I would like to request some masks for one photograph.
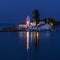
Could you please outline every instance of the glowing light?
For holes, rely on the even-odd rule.
[[[39,37],[39,35],[38,31],[36,34],[37,36],[37,41]]]
[[[37,24],[38,27],[40,24]]]
[[[27,32],[27,52],[29,49],[29,32]]]
[[[25,23],[29,25],[31,23],[29,21],[25,21],[27,22]]]
[[[32,22],[34,23],[29,23],[33,26],[36,26],[36,22]]]
[[[36,43],[38,44],[39,37],[39,33],[37,31],[36,33]]]
[[[31,23],[30,23],[31,25],[33,24]]]
[[[27,25],[20,25],[19,23],[19,27],[22,28],[27,28]]]
[[[53,23],[51,21],[50,25],[53,26]]]
[[[27,15],[26,22],[27,27],[29,27],[30,23],[30,17],[28,16]]]
[[[34,34],[34,38],[36,43],[36,45],[38,45],[39,37],[39,32],[35,32]]]

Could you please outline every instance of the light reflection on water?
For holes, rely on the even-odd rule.
[[[51,33],[50,32],[46,32],[45,33],[43,32],[41,33],[41,32],[29,32],[28,30],[27,32],[19,32],[19,38],[20,38],[20,40],[23,40],[24,41],[25,40],[27,42],[25,44],[27,46],[25,47],[27,52],[26,54],[27,54],[27,60],[32,59],[33,60],[32,58],[34,58],[33,56],[36,56],[36,59],[38,59],[39,57],[38,57],[40,54],[38,54],[39,52],[38,48],[40,48],[40,40],[42,36],[42,39],[44,38],[45,39],[45,38],[50,38]],[[33,52],[31,53],[31,52]],[[25,39],[24,38],[25,38]],[[24,39],[24,40],[23,39]],[[36,51],[35,50],[36,50]],[[38,50],[38,51],[37,50]],[[38,52],[38,53],[37,53]],[[37,55],[36,55],[37,54]]]
[[[29,32],[27,32],[27,40],[26,38],[27,42],[26,45],[27,45],[26,49],[27,47],[27,53],[29,49]]]

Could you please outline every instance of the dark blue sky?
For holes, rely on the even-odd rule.
[[[0,23],[18,23],[24,21],[24,20],[28,14],[31,18],[32,17],[32,13],[34,9],[38,9],[39,10],[41,15],[41,19],[45,18],[46,17],[52,17],[56,19],[57,20],[59,20],[60,18],[60,0],[0,0]]]

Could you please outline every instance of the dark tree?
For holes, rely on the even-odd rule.
[[[48,23],[52,22],[54,24],[55,23],[55,19],[51,18],[46,18],[42,20],[46,22],[44,23]]]
[[[44,18],[43,20],[46,24],[47,22],[47,18]]]
[[[33,11],[33,18],[35,19],[36,23],[36,25],[40,22],[39,15],[40,17],[39,12],[37,9]]]

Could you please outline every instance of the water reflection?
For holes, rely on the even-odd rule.
[[[48,39],[47,38],[49,38],[50,37],[50,32],[46,32],[44,33],[44,32],[29,32],[28,30],[27,32],[19,32],[19,38],[22,39],[20,42],[22,42],[22,45],[24,45],[25,48],[24,48],[26,50],[27,53],[26,52],[27,60],[32,59],[32,56],[34,58],[34,56],[36,56],[35,58],[38,59],[39,58],[39,53],[40,52],[39,49],[41,46],[40,46],[40,38],[42,43],[45,40],[47,41]],[[24,40],[22,41],[22,40]],[[47,40],[46,39],[47,39]],[[24,42],[24,43],[23,43]],[[26,47],[25,47],[26,46]]]
[[[45,39],[46,40],[46,39],[50,39],[51,36],[51,32],[49,32],[47,31],[47,32],[42,32],[40,33],[42,39]],[[45,38],[46,38],[46,39]]]
[[[31,43],[33,38],[33,33],[31,31],[30,35],[31,33]]]
[[[39,37],[40,39],[39,32],[36,32],[34,33],[35,45],[38,46],[39,42]]]
[[[42,33],[38,32],[32,32],[26,31],[28,32],[19,32],[19,38],[23,40],[25,39],[26,41],[26,48],[28,52],[30,45],[31,43],[32,45],[34,41],[34,45],[38,47],[39,46],[40,38],[41,37],[42,39],[47,38],[51,37],[50,36],[50,32],[40,32]],[[40,35],[41,35],[42,36],[40,36]]]
[[[31,59],[31,55],[33,57],[33,54],[35,52],[36,54],[34,54],[34,56],[36,56],[37,59],[38,59],[38,52],[37,52],[37,48],[36,47],[38,47],[39,44],[39,32],[29,32],[30,31],[26,32],[26,37],[27,39],[26,38],[27,60]],[[31,50],[31,47],[33,47],[33,50]],[[34,43],[34,44],[33,44]],[[35,47],[34,46],[35,46]],[[34,50],[34,51],[33,50]],[[33,51],[33,52],[32,51]],[[31,53],[32,52],[32,53]]]
[[[26,46],[27,49],[27,53],[29,49],[29,32],[27,32],[27,40],[26,38],[27,42],[27,48]]]
[[[28,32],[19,32],[19,37],[22,41],[25,37],[26,41],[26,46],[27,52],[29,49],[30,43],[34,42],[37,47],[39,43],[40,33],[38,32],[32,32],[26,31]]]
[[[34,40],[35,46],[38,46],[39,43],[39,38],[41,38],[39,37],[39,32],[26,32],[27,35],[26,36],[27,36],[27,39],[26,40],[27,40],[27,52],[29,50],[29,42],[31,42],[32,43],[32,40]],[[30,38],[32,38],[30,39]],[[30,34],[29,34],[30,33]],[[30,41],[31,40],[31,41]]]

